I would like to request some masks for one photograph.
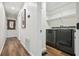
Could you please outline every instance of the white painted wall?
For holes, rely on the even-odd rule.
[[[53,19],[66,16],[70,15],[75,14],[75,10],[76,6],[75,7],[76,3],[77,2],[64,2],[65,4],[63,6],[62,2],[59,2],[54,5],[59,4],[61,5],[59,6],[61,7],[57,7],[56,5],[55,9],[54,9],[50,10],[52,7],[53,8],[49,3],[50,7],[50,8],[48,9],[51,11],[47,11],[47,15],[48,19],[51,19],[49,20]],[[52,2],[52,4],[53,4],[53,3]],[[62,4],[60,4],[60,3],[61,3]]]
[[[48,20],[47,21],[51,28],[52,27],[58,27],[62,25],[65,26],[76,26],[76,21],[77,23],[76,16],[76,3],[74,2],[75,3],[70,3],[66,5],[61,6],[60,8],[56,8],[56,10],[51,11],[48,17]],[[49,16],[50,16],[50,17],[49,18]]]
[[[76,21],[77,23],[76,16],[75,15],[71,15],[69,16],[60,18],[48,21],[48,24],[51,26],[49,27],[54,27],[67,26],[76,26]]]
[[[40,33],[41,21],[41,13],[42,15],[41,10],[41,3],[25,3],[23,7],[20,11],[17,18],[18,27],[17,25],[18,28],[17,29],[18,37],[23,45],[26,49],[27,51],[28,49],[28,51],[31,55],[40,56],[42,52],[42,41],[40,37]],[[23,11],[23,9],[26,9],[26,24],[26,29],[23,29],[21,26],[21,14]],[[29,14],[30,16],[30,18],[27,17]]]
[[[3,3],[0,2],[0,54],[1,52],[3,47],[6,39],[5,32],[6,34],[5,30],[6,32],[6,25],[5,27],[6,23],[6,20],[4,8]]]
[[[15,30],[8,30],[7,28],[6,35],[7,38],[12,37],[17,37],[17,35],[16,28],[17,24],[16,22],[15,28]],[[7,20],[9,19],[10,20],[15,20],[17,22],[18,21],[14,18],[12,18],[8,17]]]
[[[76,29],[76,32],[75,39],[76,37],[75,42],[75,50],[76,56],[79,56],[79,29]],[[77,23],[79,23],[79,3],[77,1],[76,6],[76,11]]]
[[[46,3],[44,1],[42,4],[42,17],[41,24],[41,28],[42,32],[41,33],[42,45],[42,52],[45,52],[46,50],[46,29],[51,29],[51,28],[48,24],[46,20],[47,19],[46,14]]]

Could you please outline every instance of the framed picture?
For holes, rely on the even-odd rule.
[[[8,20],[7,23],[7,29],[12,30],[16,29],[15,28],[15,20]]]
[[[26,9],[24,9],[21,15],[22,23],[22,28],[26,28]]]

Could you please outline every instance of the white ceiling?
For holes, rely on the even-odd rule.
[[[67,7],[66,6],[70,4],[72,4],[75,2],[47,2],[46,5],[46,13],[47,17],[52,16],[52,13],[56,12],[54,11],[61,9],[59,8],[64,8],[64,6],[67,10]],[[73,6],[74,5],[72,5],[72,6]],[[71,7],[71,6],[70,5],[70,7]]]
[[[20,10],[24,4],[23,2],[6,2],[2,3],[4,4],[5,11],[6,13],[6,17],[9,18],[16,18]]]
[[[66,4],[70,2],[47,2],[46,5],[46,11],[49,12],[50,12]]]

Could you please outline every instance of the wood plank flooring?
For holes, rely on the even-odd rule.
[[[47,54],[44,56],[70,56],[70,55],[66,53],[56,49],[49,46],[47,46],[47,52],[46,50]]]
[[[15,37],[16,38],[8,38],[5,43],[4,47],[2,51],[1,56],[31,56],[29,54],[22,45],[19,40]],[[44,56],[70,56],[70,55],[61,51],[56,49],[49,46],[45,47],[47,48],[47,54]]]
[[[4,47],[2,51],[1,56],[29,56],[28,52],[26,51],[20,42],[17,38],[8,38],[5,43]]]

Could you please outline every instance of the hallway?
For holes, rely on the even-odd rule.
[[[0,55],[3,56],[26,56],[29,54],[24,50],[26,49],[29,53],[31,55],[37,56],[41,56],[42,52],[42,47],[41,43],[42,45],[42,40],[40,40],[41,38],[40,39],[40,34],[39,30],[40,32],[41,18],[41,10],[42,4],[40,3],[28,2],[30,3],[24,2],[1,2],[0,5]],[[19,39],[13,38],[11,37],[16,37]],[[8,38],[7,40],[5,39]],[[37,20],[38,18],[38,22]],[[20,39],[20,43],[19,41]]]
[[[19,40],[15,37],[13,38],[8,38],[5,43],[4,47],[2,51],[1,56],[29,56],[29,55],[22,45],[21,44]]]

